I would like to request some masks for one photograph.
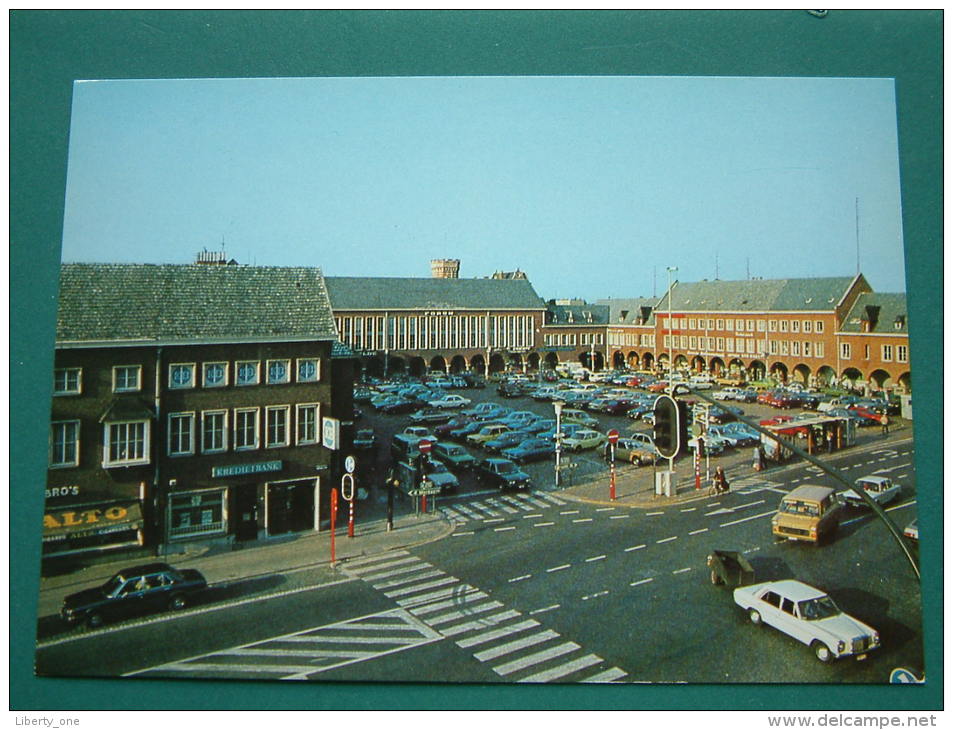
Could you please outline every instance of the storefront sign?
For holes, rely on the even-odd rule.
[[[102,535],[110,533],[138,529],[143,518],[139,502],[132,503],[79,507],[48,512],[43,517],[44,532],[43,542],[53,542],[95,535]]]
[[[130,511],[124,506],[114,506],[104,509],[91,509],[79,511],[67,511],[44,514],[44,528],[54,528],[93,525],[104,522],[116,522],[126,520]]]
[[[283,466],[283,461],[269,461],[250,464],[231,465],[212,468],[212,477],[217,478],[259,473],[281,471]]]
[[[80,496],[80,487],[76,485],[69,485],[71,486],[52,487],[48,487],[44,490],[46,499],[58,497],[75,496]]]

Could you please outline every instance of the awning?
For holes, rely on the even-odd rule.
[[[80,538],[139,529],[142,523],[142,511],[139,502],[129,502],[107,503],[96,505],[79,505],[46,512],[44,516],[43,542],[53,542],[62,541],[68,538]]]

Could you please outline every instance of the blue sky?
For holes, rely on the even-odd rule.
[[[667,283],[666,266],[677,266],[679,280],[853,275],[857,266],[855,199],[859,202],[860,268],[876,291],[905,291],[894,85],[892,79],[819,79],[604,77],[441,77],[437,78],[132,80],[78,82],[74,88],[62,260],[190,264],[201,249],[220,250],[243,264],[320,266],[330,276],[429,276],[430,258],[460,258],[462,277],[483,277],[497,270],[524,270],[541,296],[595,298],[661,295]]]

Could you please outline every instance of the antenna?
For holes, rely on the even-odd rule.
[[[750,258],[746,256],[746,279],[750,279],[751,278],[750,271]]]
[[[718,253],[716,250],[715,255],[715,278],[716,282],[719,278],[718,257]]]

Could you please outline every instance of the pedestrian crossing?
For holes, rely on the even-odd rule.
[[[472,521],[501,518],[536,509],[545,509],[566,504],[565,500],[544,492],[518,493],[512,495],[501,495],[478,501],[465,503],[462,502],[439,507],[438,511],[454,524],[463,524]]]
[[[757,475],[751,475],[732,480],[731,485],[732,491],[745,495],[754,494],[759,492],[768,491],[780,494],[785,494],[790,491],[790,487],[785,488],[782,483],[767,480]]]
[[[585,651],[579,644],[566,640],[556,631],[542,626],[540,622],[506,606],[478,588],[465,583],[405,551],[394,552],[348,562],[341,568],[346,574],[364,581],[396,602],[400,608],[462,649],[471,651],[474,658],[491,669],[501,680],[523,683],[572,682],[602,683],[615,682],[627,676],[625,671],[609,665],[602,657]],[[518,497],[507,503],[512,508],[523,508],[531,503]],[[419,566],[417,570],[407,570],[411,565]],[[405,571],[396,577],[395,570]],[[434,572],[444,574],[435,578]]]

